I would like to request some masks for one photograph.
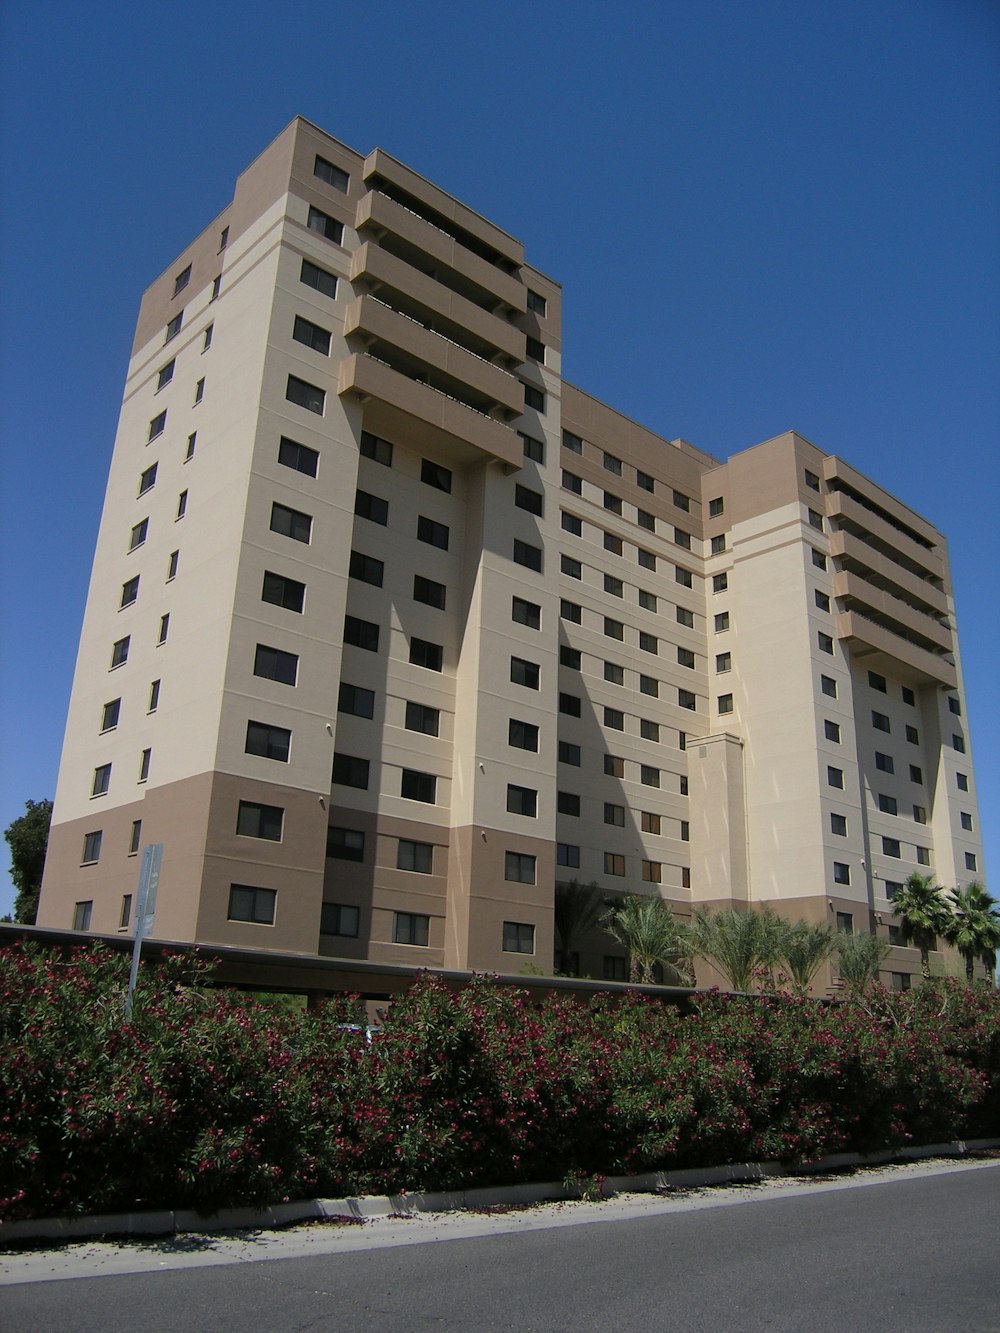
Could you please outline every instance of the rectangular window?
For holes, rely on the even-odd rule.
[[[542,516],[544,507],[544,495],[519,483],[515,483],[515,506],[537,516]]]
[[[507,952],[526,954],[534,954],[534,948],[535,926],[530,924],[508,921],[504,921],[502,931],[502,951]]]
[[[896,797],[883,793],[879,793],[877,798],[878,808],[880,812],[889,814],[895,816],[898,812],[898,805]]]
[[[603,457],[603,465],[604,469],[617,476],[622,476],[622,464],[621,459],[604,450]]]
[[[825,653],[833,655],[834,651],[834,643],[832,637],[822,632],[818,632],[817,637],[818,645],[819,649]]]
[[[890,733],[890,720],[888,716],[882,713],[876,711],[872,711],[871,718],[873,728],[886,733]]]
[[[112,765],[109,763],[98,766],[94,770],[92,785],[92,795],[95,796],[106,794],[109,789]]]
[[[539,689],[540,671],[538,664],[512,656],[510,664],[510,678],[513,683],[535,690]]]
[[[839,744],[841,739],[841,728],[839,724],[826,718],[824,721],[824,733],[826,739]]]
[[[731,714],[734,709],[734,696],[730,693],[718,696],[717,703],[718,713],[721,715]]]
[[[811,554],[811,558],[813,566],[822,570],[826,570],[827,566],[827,560],[825,555],[815,548],[810,548]]]
[[[603,807],[604,813],[603,818],[603,822],[607,825],[618,827],[624,827],[625,823],[625,810],[624,806],[618,804],[605,802]]]
[[[625,874],[625,859],[624,855],[604,852],[604,874],[622,878]]]
[[[343,640],[345,645],[351,645],[367,651],[377,652],[379,647],[380,627],[376,624],[351,616],[346,616],[344,623]]]
[[[660,739],[660,728],[658,723],[649,719],[640,719],[640,738],[658,743]]]
[[[662,868],[661,863],[647,860],[643,860],[641,864],[642,868],[642,880],[645,882],[659,884],[662,882]]]
[[[952,734],[952,746],[955,751],[961,753],[965,753],[966,747],[964,738],[958,734]]]
[[[916,700],[914,690],[904,685],[901,688],[901,696],[904,703],[910,706],[915,706]]]
[[[640,765],[640,784],[659,789],[661,781],[660,769],[647,765]]]
[[[716,655],[715,664],[716,668],[716,672],[721,674],[731,671],[732,665],[732,657],[731,652],[725,652]]]
[[[183,518],[186,513],[188,497],[188,491],[184,490],[179,494],[176,512],[176,517],[178,520]]]
[[[685,689],[678,689],[678,705],[683,708],[693,710],[696,708],[696,697],[693,692]]]
[[[178,335],[181,329],[183,320],[183,310],[172,317],[166,328],[165,344],[169,342]]]
[[[915,846],[916,861],[923,865],[930,865],[930,849],[922,846]]]
[[[654,594],[642,589],[638,589],[638,604],[641,608],[655,613],[658,607],[657,598]]]
[[[848,935],[853,935],[853,914],[845,912],[836,912],[836,932]],[[849,882],[842,880],[837,880],[837,882]]]
[[[401,773],[401,797],[428,804],[436,804],[436,776],[428,773],[404,768]]]
[[[266,645],[256,644],[253,674],[258,677],[268,679],[294,687],[297,682],[298,655]]]
[[[205,378],[201,378],[197,382],[193,403],[196,405],[203,401],[205,388]]]
[[[850,878],[850,867],[846,863],[836,862],[833,863],[833,878],[835,883],[843,885],[849,885],[851,881]]]
[[[622,538],[606,531],[603,535],[603,548],[611,553],[619,556],[623,555],[624,544]]]
[[[537,790],[531,789],[513,784],[507,784],[507,800],[506,807],[508,812],[531,818],[535,818],[537,814]]]
[[[284,808],[276,806],[241,800],[239,803],[236,830],[236,835],[277,842],[282,841]]]
[[[384,567],[383,561],[353,549],[350,554],[349,571],[350,577],[366,584],[377,587],[383,587]]]
[[[623,623],[615,619],[608,617],[604,617],[603,626],[604,635],[618,641],[623,641],[624,637],[624,627]]]
[[[348,191],[350,177],[347,172],[317,154],[314,164],[314,176],[343,193]]]
[[[120,714],[121,699],[119,698],[105,703],[102,712],[101,733],[113,729],[118,725]]]
[[[623,598],[624,585],[622,580],[610,574],[603,575],[603,585],[605,593],[619,598]]]
[[[899,859],[901,855],[900,843],[898,839],[886,836],[882,836],[882,854],[888,857]]]
[[[270,571],[264,571],[261,599],[265,602],[301,614],[304,606],[305,588],[304,583]]]
[[[187,286],[190,281],[192,270],[192,266],[190,263],[176,275],[172,294],[174,298]]]
[[[625,775],[625,761],[622,757],[609,754],[604,754],[604,771],[605,775],[620,779],[623,779]]]
[[[976,854],[969,852],[964,853],[965,867],[967,870],[975,872],[977,869],[977,858]]]
[[[333,274],[304,258],[301,264],[300,279],[302,283],[328,297],[337,298],[337,277]]]
[[[248,723],[245,746],[245,753],[280,762],[288,763],[292,731],[282,727],[250,720]]]
[[[565,715],[579,718],[581,715],[581,700],[579,696],[561,692],[559,695],[559,712]]]
[[[534,885],[536,881],[536,857],[532,855],[510,851],[505,851],[505,878],[506,882],[522,883]]]
[[[579,817],[581,808],[580,795],[560,790],[557,794],[557,813],[571,817]]]
[[[640,692],[651,697],[658,697],[659,693],[659,681],[655,678],[645,675],[640,675]]]
[[[538,753],[539,728],[537,725],[513,718],[509,719],[508,742],[511,747]]]
[[[729,612],[724,612],[714,615],[714,628],[715,632],[724,632],[729,630],[730,626],[730,616]]]
[[[230,890],[228,912],[228,920],[273,925],[275,917],[276,891],[269,888],[232,884]]]
[[[287,380],[286,393],[286,400],[318,415],[323,415],[325,408],[325,391],[317,386],[311,384],[289,373]]]
[[[529,288],[526,293],[527,309],[543,317],[546,315],[546,298]]]
[[[726,538],[725,533],[711,537],[711,554],[715,555],[726,552]]]
[[[130,924],[133,894],[124,894],[122,897],[122,903],[120,912],[119,929],[123,930],[127,929]]]
[[[338,702],[338,711],[347,715],[354,716],[365,719],[372,719],[374,715],[375,697],[375,692],[368,688],[355,685],[342,681],[339,687]]]
[[[392,467],[393,449],[392,443],[363,430],[361,435],[360,450],[361,456],[387,467]]]
[[[868,683],[871,688],[882,693],[887,693],[887,681],[885,677],[873,671],[868,671]]]
[[[562,740],[558,742],[558,762],[571,766],[579,767],[581,764],[581,746]]]
[[[636,469],[636,483],[637,487],[649,493],[654,493],[655,485],[654,477],[642,470]]]
[[[644,811],[641,814],[641,831],[648,833],[658,835],[661,833],[661,815],[657,813]]]
[[[513,559],[514,563],[537,572],[541,572],[543,556],[542,548],[530,544],[514,538],[513,547]]]
[[[605,490],[603,500],[603,507],[607,511],[621,516],[623,503],[621,497]]]
[[[905,725],[905,738],[908,743],[919,744],[919,736],[918,729],[911,725]]]
[[[431,671],[441,672],[443,668],[443,649],[441,645],[412,636],[410,640],[409,651],[409,659],[410,663]]]
[[[524,385],[524,397],[525,407],[542,412],[545,410],[545,397],[544,393],[535,387],[530,385]]]
[[[417,531],[417,540],[447,552],[449,546],[450,531],[447,525],[430,519],[424,516],[418,516]]]
[[[440,720],[440,709],[412,701],[407,701],[405,711],[405,728],[411,731],[433,736],[439,736]]]
[[[966,831],[973,831],[973,819],[971,814],[967,812],[960,812],[960,824],[962,829]]]
[[[533,630],[539,630],[541,625],[541,607],[518,596],[512,596],[511,618],[513,622],[522,624]]]
[[[160,692],[160,687],[161,683],[159,678],[151,682],[149,696],[147,712],[151,713],[157,711]]]
[[[168,613],[161,616],[160,620],[160,624],[157,643],[161,645],[167,640],[169,629],[169,625],[170,617]]]
[[[562,530],[567,532],[572,536],[582,536],[582,520],[578,517],[566,511],[561,511],[561,526]]]
[[[85,834],[81,861],[82,865],[95,863],[99,860],[102,840],[102,829]]]
[[[678,647],[676,651],[678,664],[686,668],[694,669],[695,664],[695,653],[688,648]]]
[[[713,593],[720,593],[728,590],[728,573],[721,573],[713,576],[712,583],[712,587]]]
[[[526,459],[542,464],[544,463],[545,452],[544,443],[530,436],[519,432],[522,443],[523,454]]]
[[[159,370],[157,378],[156,392],[158,392],[167,386],[173,379],[176,363],[174,358]]]
[[[913,818],[916,823],[927,824],[927,813],[926,808],[918,804],[913,804]]]
[[[326,857],[357,863],[363,863],[365,854],[365,833],[360,830],[337,826],[328,826],[327,833]]]
[[[628,980],[627,959],[606,954],[603,958],[603,980],[624,982]]]
[[[221,290],[222,275],[218,274],[213,280],[210,300],[214,301],[219,297]]]
[[[428,874],[433,874],[433,844],[400,838],[398,843],[397,852],[397,869],[415,873]]]
[[[131,530],[128,549],[130,553],[145,543],[148,531],[148,519],[145,518],[133,526]]]
[[[332,771],[332,783],[338,785],[366,791],[369,785],[370,771],[370,763],[368,759],[351,755],[345,753],[337,752],[334,756]]]
[[[820,483],[819,478],[816,474],[805,468],[804,473],[805,485],[815,491],[820,491]]]
[[[562,574],[577,580],[582,580],[582,567],[581,562],[566,555],[562,554],[560,558],[560,569]]]
[[[890,972],[890,990],[895,993],[903,993],[907,992],[911,989],[912,981],[910,974],[901,972]]]
[[[421,468],[421,482],[446,493],[450,493],[452,489],[452,471],[428,459],[423,457]]]
[[[583,441],[581,437],[565,429],[562,434],[562,444],[568,451],[581,456],[583,452]]]
[[[838,698],[838,689],[837,682],[832,678],[826,675],[821,675],[820,680],[822,693],[833,698]]]
[[[721,516],[724,512],[724,499],[721,497],[709,499],[708,513],[710,517],[716,517]]]
[[[357,938],[359,933],[360,913],[358,906],[332,903],[322,903],[321,909],[320,934],[350,938]]]
[[[187,462],[194,456],[196,448],[197,433],[195,432],[188,436],[184,461]]]
[[[141,755],[138,782],[142,783],[148,780],[151,759],[151,749],[147,748],[142,751]]]
[[[179,560],[179,550],[172,551],[168,558],[168,568],[166,581],[172,581],[177,575]]]
[[[690,550],[692,545],[692,535],[683,529],[676,527],[674,529],[674,540],[677,545],[683,549]]]
[[[446,605],[446,586],[441,583],[420,575],[414,575],[413,594],[413,600],[440,610],[444,610]]]
[[[909,776],[911,781],[918,784],[922,784],[922,770],[919,766],[911,764],[909,767]],[[962,788],[960,783],[960,789],[968,789],[966,788]]]
[[[624,714],[622,710],[605,706],[603,710],[603,717],[604,725],[610,729],[624,731]]]
[[[167,416],[167,412],[165,408],[151,420],[149,424],[147,438],[147,444],[164,432]]]
[[[814,592],[814,599],[816,607],[823,612],[831,612],[831,599],[827,594],[817,589]]]
[[[310,515],[293,509],[277,502],[273,502],[269,530],[307,545],[311,540],[311,529],[312,519]]]
[[[637,508],[636,520],[639,527],[646,531],[655,532],[656,528],[656,523],[655,516],[651,513],[640,508]]]
[[[337,244],[341,244],[343,233],[343,224],[311,205],[308,211],[307,228]]]
[[[122,586],[119,609],[123,609],[133,604],[137,599],[140,582],[140,576],[136,575],[125,582]]]
[[[563,843],[556,843],[556,864],[561,867],[578,869],[580,865],[580,846]]]
[[[969,783],[967,774],[959,772],[955,774],[957,789],[968,793],[969,790]],[[911,779],[913,772],[913,766],[911,766]],[[918,778],[913,780],[917,781],[922,780]]]
[[[832,766],[827,766],[827,777],[828,785],[834,788],[840,789],[844,789],[844,775],[842,770]]]
[[[807,511],[809,524],[815,529],[819,531],[823,531],[823,517],[819,512],[809,508]]]
[[[313,478],[317,476],[319,456],[318,451],[282,435],[279,443],[278,460],[279,464]]]
[[[73,929],[79,931],[85,931],[90,929],[92,913],[93,900],[75,902],[73,922]]]
[[[875,764],[877,770],[890,774],[894,773],[894,762],[892,756],[879,752],[875,752]]]
[[[961,704],[959,698],[953,695],[948,695],[948,701],[949,711],[956,716],[961,716]],[[906,702],[913,702],[911,701],[903,700]]]
[[[582,608],[578,605],[566,599],[561,599],[560,604],[560,614],[561,618],[569,622],[578,624],[582,623]]]

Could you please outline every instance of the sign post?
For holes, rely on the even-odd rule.
[[[125,1020],[130,1020],[140,958],[142,941],[152,930],[155,913],[158,883],[163,854],[163,844],[150,844],[143,850],[138,891],[138,902],[135,921],[135,937],[129,982],[125,1005]]]

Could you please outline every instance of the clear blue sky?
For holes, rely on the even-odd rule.
[[[564,371],[568,378],[662,434],[684,437],[721,458],[792,427],[888,487],[949,534],[988,864],[1000,869],[998,684],[1000,188],[1000,4],[992,0],[667,0],[656,3],[389,2],[243,5],[221,0],[160,6],[7,0],[0,17],[2,348],[3,647],[0,660],[3,735],[0,828],[54,788],[75,652],[139,293],[229,200],[236,175],[299,112],[362,152],[379,144],[522,238],[530,260],[565,284]],[[0,847],[0,913],[11,898]]]

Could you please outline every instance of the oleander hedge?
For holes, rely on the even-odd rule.
[[[689,1014],[644,996],[543,999],[481,978],[456,995],[427,975],[392,1005],[384,1032],[366,1043],[363,1011],[355,1001],[331,1002],[318,1013],[290,1011],[207,985],[212,965],[175,957],[142,971],[131,1023],[122,1020],[129,959],[96,946],[62,952],[27,943],[0,952],[0,1219],[155,1208],[214,1209],[306,1197],[423,1190],[625,1173],[745,1160],[803,1161],[841,1150],[862,1151],[1000,1133],[1000,995],[984,985],[932,982],[902,996],[878,992],[861,1001],[826,1005],[809,998],[698,996]]]

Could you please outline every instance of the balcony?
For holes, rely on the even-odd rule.
[[[848,494],[838,491],[826,495],[826,515],[832,519],[839,518],[850,533],[888,558],[902,565],[918,578],[930,577],[938,587],[943,585],[947,573],[942,550],[928,548],[865,507]]]
[[[949,612],[947,596],[937,585],[926,579],[922,579],[886,556],[847,529],[841,529],[832,533],[830,539],[830,554],[842,561],[849,572],[852,565],[864,566],[874,577],[878,586],[889,592],[896,588],[898,596],[916,609],[923,609],[928,614],[947,616]]]
[[[380,182],[410,198],[418,210],[430,213],[440,220],[440,225],[452,235],[466,235],[472,243],[495,254],[511,267],[520,267],[524,262],[523,245],[512,236],[475,211],[398,161],[382,149],[376,149],[366,157],[362,175],[370,188],[377,188]]]
[[[382,288],[402,294],[407,300],[469,333],[471,342],[481,345],[483,350],[503,354],[513,362],[522,363],[525,358],[525,335],[506,320],[486,310],[441,284],[434,278],[372,243],[364,243],[351,257],[350,280],[354,283],[364,282],[376,295]]]
[[[895,622],[901,637],[922,639],[930,652],[936,649],[949,653],[954,652],[954,639],[950,627],[913,608],[851,572],[838,571],[833,578],[833,592],[835,597],[861,604],[860,609],[879,621]]]
[[[522,445],[517,433],[502,423],[427,385],[415,380],[370,356],[353,353],[341,363],[338,388],[339,395],[352,397],[364,404],[364,428],[387,439],[405,439],[410,445],[436,449],[460,466],[488,458],[519,468],[523,461]]]
[[[856,609],[838,614],[836,626],[838,638],[846,644],[853,658],[863,662],[865,667],[896,678],[915,686],[933,684],[953,689],[957,687],[957,669],[946,658],[927,651],[863,616]]]
[[[482,398],[487,406],[500,407],[511,417],[518,416],[523,412],[524,387],[515,377],[382,303],[372,296],[361,296],[351,303],[346,313],[345,334],[365,338],[375,358],[381,359],[379,345],[386,344],[407,354],[418,362],[433,368],[470,389],[475,398]]]
[[[378,191],[372,191],[359,200],[355,224],[359,234],[371,233],[387,248],[406,259],[409,250],[432,261],[436,270],[435,276],[447,286],[479,304],[504,308],[523,314],[526,309],[526,288],[521,282],[502,269],[473,253],[447,233]]]

